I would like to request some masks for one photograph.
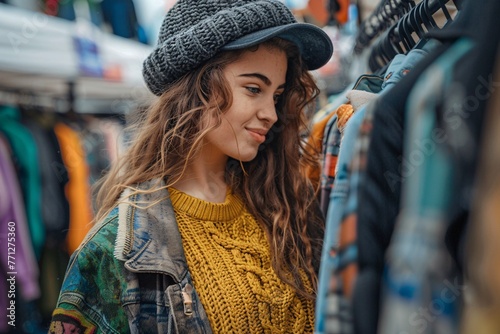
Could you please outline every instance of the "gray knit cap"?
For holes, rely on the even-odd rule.
[[[149,89],[156,95],[161,95],[171,83],[209,59],[222,50],[232,50],[245,48],[260,43],[273,37],[278,36],[291,41],[298,45],[304,60],[309,70],[314,70],[324,65],[330,58],[333,51],[333,47],[330,38],[319,28],[311,24],[298,23],[288,8],[281,1],[273,0],[180,0],[167,12],[160,30],[158,42],[156,47],[143,63],[143,77]]]

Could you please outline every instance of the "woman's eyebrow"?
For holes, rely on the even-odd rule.
[[[272,82],[270,81],[268,77],[260,73],[243,73],[245,74],[240,74],[239,77],[252,77],[260,79],[265,85],[270,86],[271,86]],[[284,88],[285,84],[283,83],[277,88]]]

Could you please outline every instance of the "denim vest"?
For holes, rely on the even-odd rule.
[[[78,316],[84,316],[82,322],[95,324],[98,333],[212,333],[205,311],[194,288],[184,254],[180,235],[167,189],[163,189],[150,194],[136,194],[128,198],[127,203],[121,203],[101,222],[94,226],[80,246],[72,256],[68,267],[55,314],[77,312]],[[139,189],[148,189],[155,185],[165,186],[162,181],[154,180],[139,185]],[[121,198],[127,199],[127,190]]]

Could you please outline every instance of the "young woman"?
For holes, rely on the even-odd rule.
[[[158,46],[144,63],[144,78],[150,90],[160,98],[139,118],[128,151],[103,180],[97,199],[100,204],[96,224],[71,259],[50,328],[50,333],[67,333],[71,330],[92,333],[311,333],[314,325],[314,300],[323,234],[323,219],[316,203],[314,191],[303,173],[304,166],[316,163],[314,157],[308,155],[300,138],[306,126],[304,112],[319,93],[310,71],[326,64],[333,50],[329,38],[318,27],[296,22],[289,10],[279,1],[251,1],[179,0],[167,14],[160,32]]]

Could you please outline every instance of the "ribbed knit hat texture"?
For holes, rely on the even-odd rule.
[[[180,0],[167,12],[160,29],[158,43],[156,47],[143,63],[143,77],[149,89],[156,95],[161,95],[170,84],[215,55],[227,44],[247,35],[265,29],[274,27],[294,25],[307,26],[306,31],[317,30],[322,31],[317,27],[307,24],[299,24],[288,8],[281,1],[273,0]],[[322,66],[329,58],[333,49],[329,40],[331,48],[326,61],[320,60]],[[232,50],[246,46],[233,45]]]

